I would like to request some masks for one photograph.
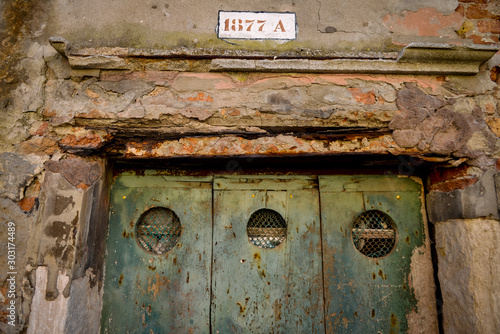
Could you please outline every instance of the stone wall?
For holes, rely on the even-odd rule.
[[[498,265],[498,213],[496,177],[500,159],[499,53],[484,64],[471,62],[473,52],[494,54],[486,49],[464,49],[465,56],[449,57],[453,50],[421,55],[408,63],[397,62],[400,51],[410,43],[488,44],[498,48],[500,8],[496,1],[479,0],[403,2],[390,0],[379,2],[362,1],[336,2],[313,1],[270,4],[265,1],[234,7],[230,3],[189,1],[178,3],[124,1],[119,8],[109,8],[100,0],[79,4],[66,0],[34,1],[9,0],[1,3],[0,98],[0,237],[4,243],[8,235],[8,221],[16,224],[16,326],[9,326],[7,256],[5,248],[0,252],[1,332],[48,330],[78,331],[79,324],[90,324],[92,332],[98,327],[99,297],[102,292],[103,241],[107,222],[107,195],[112,161],[175,158],[357,156],[410,158],[427,178],[427,206],[430,222],[435,224],[438,283],[442,292],[442,326],[447,334],[466,328],[468,332],[490,332],[498,327]],[[299,38],[289,42],[239,42],[218,40],[215,34],[217,10],[244,10],[290,11],[299,13]]]

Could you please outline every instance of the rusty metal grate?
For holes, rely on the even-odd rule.
[[[268,209],[261,209],[254,212],[251,216],[247,224],[247,234],[250,242],[256,246],[264,249],[268,249],[276,247],[284,241],[286,237],[287,225],[283,217],[276,211]]]
[[[390,253],[395,246],[396,236],[396,232],[395,225],[390,217],[386,214],[380,211],[374,210],[364,212],[358,216],[353,225],[352,232],[352,236],[355,247],[364,255],[373,258],[380,258]]]
[[[167,252],[174,247],[180,238],[182,227],[179,219],[175,212],[167,208],[159,207],[155,207],[144,212],[141,216],[136,226],[136,238],[140,246],[147,251],[159,255]]]

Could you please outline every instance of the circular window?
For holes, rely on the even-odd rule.
[[[175,246],[179,239],[181,234],[181,224],[179,219],[175,212],[169,209],[161,207],[155,207],[144,212],[136,225],[136,238],[139,244],[145,251],[160,255],[166,253]]]
[[[352,232],[352,236],[355,247],[364,255],[373,258],[380,258],[390,253],[395,246],[396,238],[396,230],[395,225],[390,217],[386,214],[380,211],[374,210],[364,212],[358,216],[353,225]]]
[[[254,212],[251,216],[247,224],[247,234],[250,242],[256,246],[266,249],[274,248],[280,244],[285,240],[287,225],[284,218],[276,211],[268,209],[261,209]]]

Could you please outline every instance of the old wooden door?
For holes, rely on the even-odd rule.
[[[210,302],[210,271],[212,231],[212,186],[211,179],[185,177],[181,178],[156,176],[121,176],[116,179],[111,192],[111,209],[109,233],[107,244],[106,266],[101,327],[101,333],[172,333],[209,332]]]
[[[325,309],[327,333],[405,333],[408,329],[407,318],[410,312],[415,311],[416,301],[412,287],[410,265],[413,252],[419,252],[424,240],[421,194],[422,186],[409,178],[403,178],[380,176],[319,176],[321,197],[322,229],[324,251]]]
[[[412,255],[425,250],[421,185],[409,178],[378,176],[230,176],[202,177],[151,176],[147,174],[143,176],[123,175],[117,177],[112,188],[110,224],[107,248],[102,318],[103,333],[315,333],[395,333],[408,331],[407,319],[416,308],[417,302],[411,279],[412,270],[430,269],[411,263]]]
[[[257,177],[235,177],[215,178],[214,186],[213,284],[212,317],[213,333],[296,333],[305,332],[309,333],[324,332],[323,288],[322,275],[319,199],[316,179],[309,177]],[[284,238],[278,238],[273,232],[280,228],[285,228]],[[281,215],[286,225],[279,225]]]

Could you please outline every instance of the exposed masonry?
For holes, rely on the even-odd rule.
[[[1,149],[0,163],[1,213],[4,221],[18,221],[18,244],[28,245],[18,253],[19,261],[28,264],[18,272],[19,295],[17,301],[19,330],[27,324],[33,295],[47,305],[69,299],[70,308],[86,307],[78,296],[84,295],[99,314],[99,290],[102,279],[101,239],[106,231],[94,228],[106,220],[106,179],[103,154],[109,157],[150,157],[243,155],[247,154],[267,156],[313,154],[375,153],[380,155],[409,154],[434,162],[437,166],[460,166],[456,169],[437,169],[430,176],[428,207],[438,209],[429,213],[434,223],[456,217],[460,220],[437,224],[437,231],[444,237],[457,230],[455,225],[472,226],[491,238],[491,248],[482,236],[476,238],[491,249],[499,242],[488,229],[498,234],[498,221],[464,221],[460,219],[499,214],[490,204],[493,196],[492,177],[498,174],[498,138],[500,134],[498,56],[481,68],[479,75],[459,77],[451,75],[397,75],[253,73],[208,73],[214,63],[203,59],[147,59],[152,55],[140,50],[119,62],[135,70],[75,69],[49,45],[43,33],[46,22],[47,3],[10,1],[5,16],[10,29],[5,40],[0,87],[2,95]],[[434,8],[405,8],[404,12],[385,16],[384,24],[395,43],[436,40],[442,35],[453,42],[498,43],[498,3],[486,0],[440,1]],[[451,296],[463,289],[459,299],[444,301],[449,320],[460,322],[449,328],[478,328],[482,332],[498,327],[498,316],[486,325],[479,322],[471,327],[472,320],[484,315],[483,310],[495,310],[493,304],[477,303],[464,287],[473,286],[489,298],[496,295],[482,288],[496,284],[475,284],[483,278],[467,278],[457,287],[457,271],[470,273],[469,264],[457,268],[454,254],[461,255],[476,244],[456,238],[446,243],[438,241],[443,291]],[[271,59],[276,55],[341,58],[346,56],[333,50],[305,50],[283,52],[267,51],[268,59],[250,64],[260,71],[278,71]],[[343,36],[336,17],[324,15],[321,22],[314,22],[315,29]],[[364,57],[368,59],[395,60],[398,54],[355,50],[347,58]],[[494,255],[475,250],[479,256],[470,261],[479,268],[492,268]],[[88,319],[84,317],[78,321],[68,318],[66,328],[85,328]],[[188,56],[197,56],[211,49],[186,50],[180,46],[175,51]],[[372,22],[356,22],[367,34],[379,27]],[[256,53],[231,50],[222,55],[252,55]],[[414,27],[414,18],[426,18],[422,27]],[[72,285],[58,286],[58,281],[68,276]],[[423,29],[430,21],[441,23],[430,30]],[[99,66],[110,59],[96,55]],[[452,313],[461,309],[472,311],[473,317],[465,313]],[[363,33],[353,32],[350,37],[360,37]],[[42,278],[38,283],[35,276],[39,272]],[[467,230],[462,236],[475,236]],[[440,210],[436,203],[441,203],[445,209]],[[39,319],[47,319],[43,311]]]
[[[426,159],[456,160],[458,165],[468,159],[480,160],[483,167],[493,165],[500,147],[497,102],[498,91],[487,90],[482,94],[476,94],[452,77],[322,74],[216,73],[202,73],[167,71],[148,71],[144,72],[101,70],[98,77],[84,77],[79,80],[64,79],[71,70],[51,63],[46,89],[46,101],[43,112],[46,122],[40,127],[51,144],[57,144],[67,152],[91,154],[104,151],[117,155],[158,157],[192,155],[272,154],[327,153],[355,152],[416,155]],[[28,141],[41,141],[41,136],[34,136]],[[490,78],[486,77],[481,85],[487,85]]]

